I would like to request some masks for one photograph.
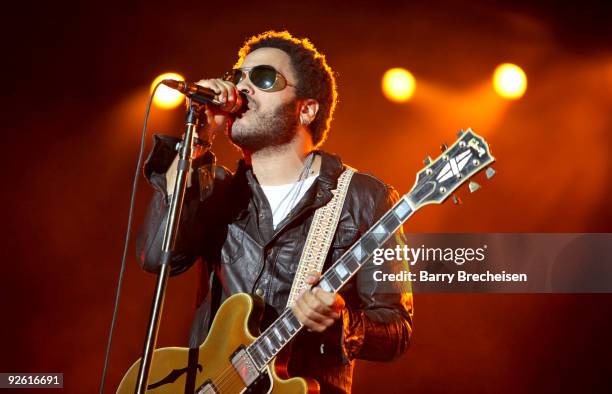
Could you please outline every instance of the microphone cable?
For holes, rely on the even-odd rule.
[[[133,214],[138,183],[143,161],[147,127],[148,118],[153,98],[158,88],[163,82],[159,82],[154,88],[150,94],[145,113],[140,145],[140,149],[132,186],[129,211],[122,258],[117,284],[113,311],[105,355],[104,364],[101,377],[100,384],[99,394],[103,394],[105,384],[105,380],[110,359],[110,355],[112,344],[112,339],[117,319],[121,292],[121,288],[123,281],[126,267],[126,263],[133,218]]]

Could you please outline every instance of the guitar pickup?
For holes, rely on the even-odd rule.
[[[246,348],[242,347],[232,355],[231,359],[231,363],[237,373],[240,377],[246,387],[250,386],[257,378],[260,374],[253,361],[246,351]]]

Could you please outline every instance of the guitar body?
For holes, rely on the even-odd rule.
[[[210,332],[204,343],[197,349],[180,348],[176,347],[161,348],[154,351],[146,392],[151,394],[210,393],[230,394],[247,393],[269,393],[280,394],[319,393],[319,385],[315,380],[297,377],[288,378],[286,364],[288,357],[278,357],[268,364],[267,368],[247,387],[232,361],[237,352],[252,343],[256,338],[252,333],[259,334],[258,324],[263,310],[263,303],[249,294],[239,293],[228,298],[220,307],[213,321]],[[117,394],[134,394],[140,364],[139,360],[128,369],[117,390]]]

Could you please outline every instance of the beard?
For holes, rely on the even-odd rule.
[[[237,119],[232,123],[229,135],[231,141],[240,148],[251,153],[267,148],[271,148],[281,146],[287,144],[292,141],[296,134],[297,126],[296,102],[294,101],[280,106],[269,112],[260,112],[256,111],[257,108],[251,109],[251,125],[245,125],[240,122],[243,119]]]

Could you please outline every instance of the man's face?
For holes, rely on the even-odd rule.
[[[291,141],[295,136],[298,117],[298,112],[295,91],[297,81],[290,63],[290,58],[284,51],[274,48],[260,48],[248,54],[239,68],[249,68],[260,65],[266,65],[271,66],[286,78],[288,84],[284,89],[272,92],[263,91],[258,88],[246,77],[236,85],[239,90],[247,91],[248,101],[246,111],[237,116],[231,125],[229,132],[230,139],[243,150],[254,152],[264,148],[283,145]]]

